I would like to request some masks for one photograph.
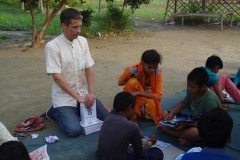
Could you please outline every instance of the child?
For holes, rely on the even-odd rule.
[[[115,95],[114,102],[113,106],[117,113],[118,114],[110,114],[104,121],[100,133],[98,144],[98,148],[96,153],[98,160],[122,160],[139,159],[143,158],[145,160],[151,159],[158,160],[163,160],[163,155],[161,149],[155,148],[150,149],[151,145],[156,142],[156,137],[154,136],[151,137],[143,147],[142,138],[138,127],[136,123],[130,121],[134,113],[135,101],[134,97],[128,92],[122,92]],[[128,148],[129,144],[133,144],[132,145],[134,152],[130,153],[128,152]]]
[[[188,95],[184,98],[182,102],[175,106],[173,110],[169,113],[166,111],[164,111],[162,116],[163,120],[167,121],[171,120],[174,116],[178,114],[182,111],[187,107],[190,106],[191,112],[193,117],[197,119],[200,118],[200,114],[201,112],[205,112],[214,108],[221,108],[221,104],[217,96],[207,88],[208,79],[208,75],[206,71],[204,69],[200,68],[195,68],[188,74],[187,78],[187,82],[189,91]],[[179,138],[180,145],[188,145],[193,141],[199,141],[200,139],[197,128],[196,129],[197,123],[198,122],[178,122],[178,128],[174,129],[160,125],[159,124],[158,128],[160,131],[165,132],[169,134]]]
[[[10,141],[3,143],[0,147],[0,160],[31,160],[31,159],[26,148],[23,144],[22,142],[14,141]]]
[[[233,121],[226,111],[223,110],[218,108],[215,108],[206,113],[203,114],[199,120],[197,126],[199,133],[199,135],[204,145],[204,147],[201,152],[186,153],[182,158],[182,160],[209,160],[207,159],[216,160],[237,160],[227,155],[225,150],[224,150],[226,143],[230,143],[231,141],[231,131],[233,127]]]
[[[224,102],[224,98],[227,97],[221,91],[225,89],[227,92],[233,99],[237,104],[240,104],[240,92],[239,90],[230,79],[228,76],[224,75],[222,75],[218,77],[216,74],[217,74],[219,70],[223,68],[223,63],[220,57],[215,55],[213,55],[209,57],[206,62],[205,67],[200,67],[206,70],[209,76],[209,80],[207,86],[217,95],[221,102]]]
[[[135,97],[136,101],[136,105],[134,111],[134,115],[132,121],[137,122],[137,117],[144,117],[148,119],[153,119],[156,125],[161,121],[162,109],[160,105],[160,102],[162,98],[162,70],[158,66],[159,62],[161,65],[162,57],[156,50],[146,50],[142,55],[141,61],[133,64],[127,67],[123,73],[119,78],[118,83],[119,86],[125,85],[124,90],[131,93]]]

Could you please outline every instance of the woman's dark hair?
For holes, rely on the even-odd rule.
[[[213,68],[217,66],[219,66],[220,69],[224,68],[223,67],[223,63],[220,57],[216,55],[213,55],[209,57],[206,62],[205,67],[208,68]]]
[[[156,50],[152,49],[153,50],[148,50],[143,53],[142,56],[141,61],[142,59],[145,63],[149,64],[153,64],[160,63],[161,65],[162,57]]]
[[[68,8],[66,9],[61,12],[60,19],[61,24],[63,23],[67,26],[70,24],[72,19],[76,20],[77,19],[83,19],[83,17],[80,12],[75,9],[72,8]]]
[[[203,114],[200,118],[197,124],[198,132],[199,130],[199,135],[203,143],[206,147],[215,148],[224,148],[226,144],[228,139],[230,138],[232,129],[233,127],[233,121],[231,117],[227,112],[220,108],[214,108],[208,112]]]
[[[205,84],[207,86],[209,78],[208,73],[203,69],[199,67],[197,68],[195,68],[188,74],[187,79],[189,81],[194,82],[199,86],[201,86]]]
[[[113,106],[113,107],[116,111],[117,112],[124,111],[131,105],[132,108],[136,107],[135,106],[135,102],[136,104],[134,96],[132,96],[132,94],[128,92],[121,92],[117,94],[114,99]]]

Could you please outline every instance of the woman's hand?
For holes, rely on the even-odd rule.
[[[133,77],[137,79],[140,79],[141,77],[141,72],[137,72],[135,73],[134,73]]]

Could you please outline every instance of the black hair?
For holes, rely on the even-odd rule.
[[[116,111],[117,112],[124,111],[131,105],[132,108],[136,107],[135,106],[135,102],[136,104],[134,96],[132,96],[132,94],[128,92],[121,92],[117,94],[114,99],[113,106],[113,107]]]
[[[64,23],[67,27],[71,22],[71,20],[81,19],[82,21],[83,17],[80,12],[75,9],[71,8],[68,8],[66,9],[61,12],[60,19],[61,24]]]
[[[217,66],[219,66],[220,69],[224,68],[223,67],[223,63],[220,57],[216,55],[213,55],[209,57],[206,62],[205,67],[209,68],[213,68]]]
[[[231,117],[227,112],[220,108],[214,108],[201,116],[197,124],[198,132],[199,130],[199,135],[203,143],[206,147],[215,148],[224,148],[227,142],[231,135],[231,131],[233,127],[233,121]]]
[[[162,57],[156,50],[152,49],[150,50],[146,50],[142,55],[141,61],[142,59],[145,63],[150,64],[154,64],[158,63],[156,64],[160,63],[161,65]]]
[[[3,143],[0,147],[0,160],[18,160],[16,159],[25,160],[29,160],[29,156],[28,152],[26,148],[23,144],[22,142],[16,141],[10,141]]]
[[[189,81],[195,82],[198,86],[201,86],[205,84],[207,86],[209,78],[208,73],[202,68],[198,67],[196,68],[195,68],[188,74],[187,79]]]

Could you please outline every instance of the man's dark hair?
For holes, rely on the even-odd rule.
[[[233,127],[233,121],[229,114],[227,112],[220,108],[215,108],[206,113],[203,114],[200,118],[197,124],[198,132],[199,130],[199,135],[203,143],[206,147],[215,148],[224,148],[227,142],[231,135],[231,131]]]
[[[132,96],[132,94],[128,92],[121,92],[117,94],[114,99],[113,106],[113,107],[116,111],[117,112],[124,111],[131,105],[132,108],[136,107],[135,106],[135,102],[136,104],[134,96]]]
[[[71,8],[68,8],[66,9],[61,12],[60,19],[61,24],[64,23],[67,27],[71,22],[71,20],[81,19],[82,21],[83,17],[80,12],[75,9]]]
[[[3,143],[0,147],[0,160],[29,160],[29,156],[28,152],[26,148],[23,144],[22,142],[16,141],[10,141]]]
[[[201,86],[205,84],[207,86],[209,78],[208,73],[203,69],[199,67],[197,68],[195,68],[188,74],[187,79],[189,81],[194,82],[199,86]]]
[[[217,66],[219,66],[220,69],[224,68],[223,67],[223,63],[220,57],[216,55],[213,55],[209,57],[206,62],[205,67],[208,68],[213,68]]]
[[[142,56],[141,61],[142,59],[145,63],[149,64],[153,64],[160,63],[161,65],[162,57],[156,50],[152,49],[153,50],[148,50],[143,53]]]

